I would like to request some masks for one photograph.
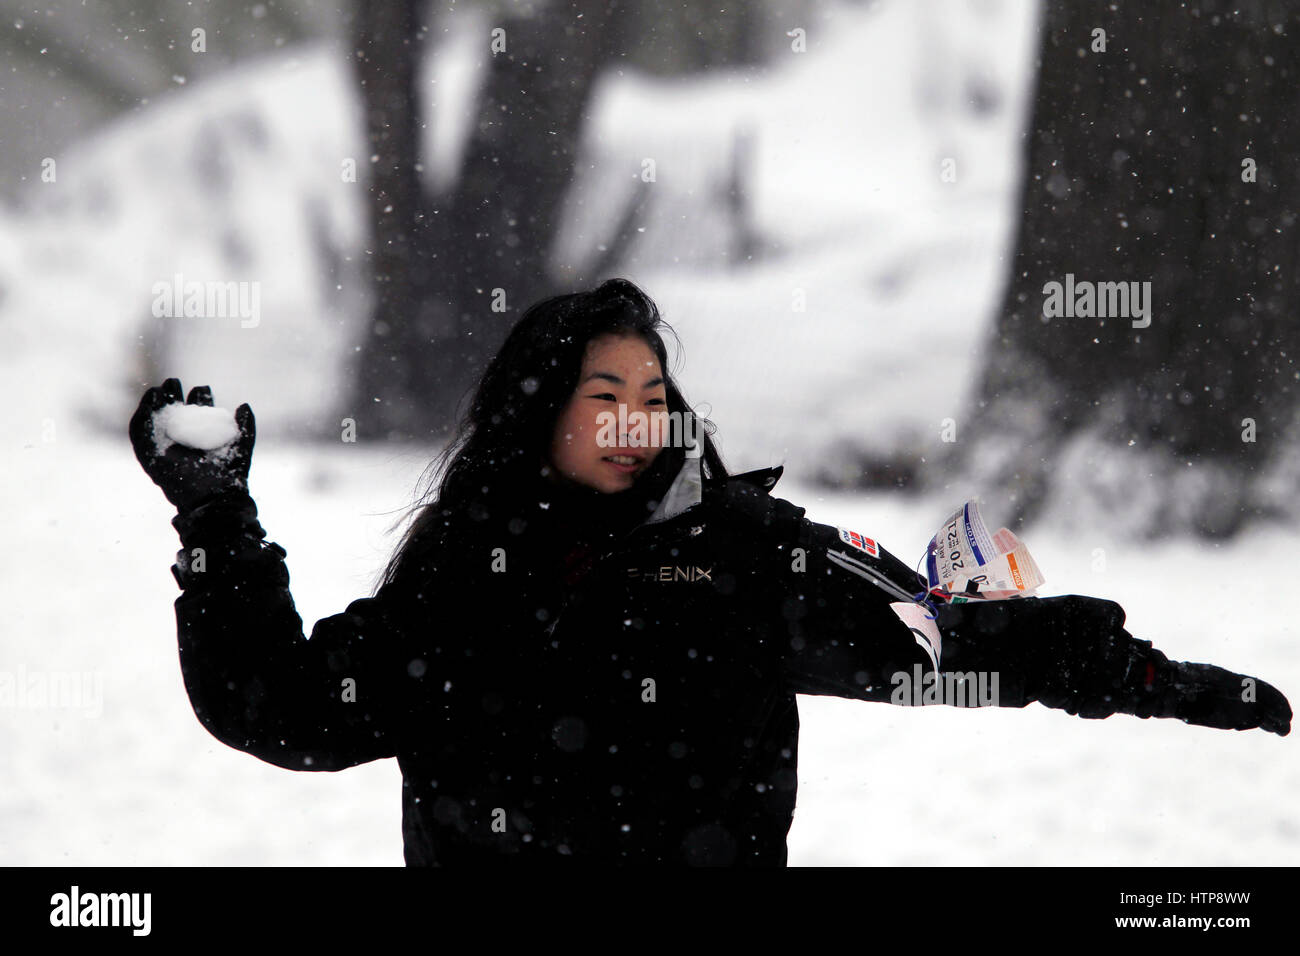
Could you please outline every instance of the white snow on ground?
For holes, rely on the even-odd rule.
[[[338,158],[358,154],[342,64],[304,52],[169,97],[86,144],[69,167],[73,205],[0,220],[0,396],[12,423],[0,438],[0,497],[8,539],[0,554],[0,672],[98,674],[103,698],[87,695],[84,708],[0,707],[0,864],[401,864],[400,772],[392,759],[330,775],[284,771],[217,743],[197,722],[183,688],[176,653],[173,510],[138,468],[125,433],[139,390],[104,433],[78,412],[122,399],[139,336],[166,320],[148,316],[152,282],[213,277],[262,280],[264,321],[255,329],[230,331],[225,355],[211,326],[191,326],[169,374],[212,387],[216,405],[252,404],[259,430],[250,484],[271,538],[284,546],[304,629],[366,593],[396,540],[384,535],[433,450],[293,443],[293,428],[333,400],[351,333],[341,326],[349,305],[319,288],[298,211],[313,202],[345,246],[359,226],[352,198],[337,190]],[[787,462],[779,493],[821,520],[864,531],[912,562],[940,521],[977,488],[959,488],[924,498],[825,494],[801,482],[830,443],[936,442],[941,419],[957,415],[1005,274],[1023,107],[1032,59],[1031,3],[915,5],[893,0],[809,26],[810,51],[753,83],[649,83],[630,74],[603,87],[589,144],[593,157],[659,156],[664,191],[697,143],[744,117],[758,128],[757,221],[788,253],[738,272],[696,267],[689,235],[654,236],[683,254],[633,273],[683,336],[685,392],[714,420],[733,471]],[[799,806],[790,840],[791,864],[1293,864],[1300,842],[1293,797],[1300,787],[1294,739],[1123,717],[1088,722],[1034,705],[1021,711],[909,708],[803,696]],[[1179,660],[1207,661],[1268,680],[1298,699],[1300,655],[1283,581],[1295,550],[1284,533],[1257,533],[1222,548],[1187,540],[1150,548],[1115,537],[1101,517],[1066,510],[1022,534],[1048,578],[1043,594],[1080,592],[1115,598],[1127,609],[1129,630]],[[985,77],[1003,100],[982,119],[962,111],[968,77]],[[205,145],[228,171],[226,192],[200,187],[190,169]],[[466,88],[475,57],[457,54],[438,69],[443,98]],[[247,267],[235,268],[216,245],[228,235],[243,237]],[[935,172],[942,157],[956,157],[960,181],[942,185]],[[807,295],[807,312],[791,310],[796,289]]]

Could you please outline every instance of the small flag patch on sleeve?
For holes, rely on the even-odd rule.
[[[852,546],[867,553],[873,557],[879,557],[879,550],[875,541],[857,532],[844,528],[837,528],[841,539]]]

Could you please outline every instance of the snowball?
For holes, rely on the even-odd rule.
[[[224,408],[178,403],[170,403],[154,413],[154,434],[158,453],[162,454],[173,443],[206,451],[218,449],[230,444],[240,436],[240,430],[231,411]]]

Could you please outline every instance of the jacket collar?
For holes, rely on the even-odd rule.
[[[702,455],[687,456],[672,484],[657,508],[641,525],[646,525],[669,520],[700,504],[703,498]],[[769,493],[783,473],[784,465],[770,467],[727,477],[726,481],[747,483]]]
[[[784,466],[780,465],[768,468],[758,469],[729,477],[728,481],[748,483],[768,493],[769,493],[783,474]]]
[[[673,482],[655,510],[642,524],[646,525],[666,521],[702,503],[702,488],[701,455],[686,457]]]

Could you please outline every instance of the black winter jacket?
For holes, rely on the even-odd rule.
[[[1172,714],[1163,682],[1165,656],[1122,631],[1123,612],[1116,603],[1078,596],[999,602],[1012,608],[945,607],[941,645],[908,627],[890,607],[924,590],[924,580],[870,539],[804,518],[804,509],[770,495],[782,467],[703,482],[697,458],[688,458],[654,514],[605,549],[567,593],[539,592],[519,570],[529,552],[488,536],[452,556],[432,555],[417,569],[315,624],[307,641],[289,590],[284,548],[267,540],[250,496],[228,492],[173,520],[184,546],[172,571],[184,592],[176,601],[180,657],[185,684],[198,719],[218,740],[270,763],[295,770],[331,771],[396,756],[403,775],[403,837],[408,865],[451,865],[498,861],[782,865],[795,804],[799,693],[908,704],[899,677],[930,679],[951,660],[965,672],[998,668],[1000,706],[1023,706],[1034,698],[1083,716]]]

